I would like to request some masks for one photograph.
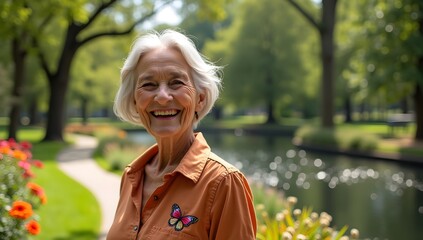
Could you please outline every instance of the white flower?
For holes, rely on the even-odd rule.
[[[291,206],[293,206],[297,203],[298,199],[296,197],[292,196],[291,196],[287,198],[288,204]]]
[[[282,240],[291,240],[292,238],[292,237],[291,233],[287,232],[283,232],[282,236]]]
[[[354,228],[352,230],[351,228],[350,234],[352,239],[358,239],[359,237],[359,230],[358,230]]]

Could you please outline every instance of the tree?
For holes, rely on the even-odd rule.
[[[365,36],[367,40],[367,51],[363,59],[367,69],[367,76],[370,93],[379,94],[389,103],[401,102],[410,95],[413,100],[415,109],[415,119],[417,127],[415,135],[415,140],[423,140],[423,70],[422,66],[423,48],[421,44],[423,40],[423,25],[422,21],[423,7],[423,3],[418,0],[407,0],[403,1],[392,0],[388,1],[373,1],[368,3],[367,12],[369,18],[363,23],[366,27]]]
[[[294,0],[287,0],[296,9],[318,30],[320,38],[322,70],[321,89],[321,104],[320,108],[321,116],[321,125],[324,127],[333,127],[334,105],[334,39],[333,35],[335,26],[336,9],[337,0],[322,0],[321,20],[320,22],[315,19],[312,14],[302,7]]]
[[[26,13],[29,17],[30,28],[23,24],[15,21],[14,29],[30,34],[29,38],[37,52],[43,70],[48,80],[50,97],[47,118],[47,126],[44,141],[63,140],[63,132],[65,116],[65,101],[70,79],[69,75],[74,57],[78,50],[88,43],[106,36],[116,36],[129,34],[139,25],[151,17],[165,5],[170,4],[174,0],[165,0],[159,1],[145,0],[140,3],[134,3],[126,1],[113,0],[101,1],[80,0],[76,1],[71,0],[65,1],[35,1],[20,0],[16,1],[4,1],[0,4],[2,16],[8,16],[3,13],[11,13],[15,12],[19,14]],[[202,14],[218,17],[223,16],[221,6],[226,0],[213,1],[209,0],[186,0],[185,4],[199,6]],[[108,18],[110,24],[104,25],[101,31],[92,31],[92,27],[99,18]],[[44,39],[49,36],[48,32],[56,36],[63,34],[63,38],[59,39],[57,46]],[[18,68],[23,65],[18,62],[14,68]],[[53,45],[61,50],[52,51]],[[15,36],[10,32],[6,36]],[[13,23],[13,19],[8,22]]]
[[[103,114],[111,109],[110,105],[113,101],[114,96],[111,94],[111,89],[117,89],[120,78],[118,69],[121,67],[121,61],[125,58],[125,54],[127,47],[127,42],[131,42],[132,36],[117,39],[105,38],[98,41],[94,44],[87,45],[84,51],[79,51],[75,59],[75,63],[71,73],[70,95],[69,93],[70,106],[80,110],[80,115],[84,124],[88,123],[88,118],[94,110],[102,110]]]
[[[99,5],[91,4],[93,10],[88,13],[87,21],[82,21],[75,17],[71,18],[67,24],[62,50],[59,55],[55,70],[50,66],[46,57],[46,53],[47,49],[42,47],[39,41],[35,43],[39,50],[38,55],[43,69],[47,77],[49,84],[50,95],[49,104],[49,108],[47,116],[47,127],[44,139],[45,141],[56,140],[63,141],[63,136],[65,109],[65,98],[70,80],[70,72],[72,63],[76,53],[82,46],[101,37],[110,36],[126,35],[133,31],[136,26],[155,14],[163,6],[169,2],[165,2],[158,7],[154,6],[138,13],[142,15],[133,20],[122,29],[103,29],[102,31],[91,33],[87,30],[95,21],[99,17],[110,9],[118,1],[114,0],[101,2]]]
[[[225,66],[223,99],[236,104],[237,108],[243,107],[264,107],[267,114],[267,124],[276,122],[276,111],[286,113],[289,106],[294,104],[294,99],[298,99],[304,85],[306,72],[304,62],[302,46],[311,29],[307,29],[307,25],[294,10],[287,8],[286,2],[276,1],[267,1],[265,5],[256,1],[243,1],[237,9],[232,23],[228,28],[218,32],[216,41],[207,42],[205,49],[208,55],[212,56],[215,61],[220,60]],[[275,31],[275,29],[284,29],[284,31]]]
[[[364,97],[359,95],[360,87],[365,78],[363,72],[365,69],[362,65],[362,56],[366,51],[364,49],[366,38],[362,38],[363,23],[367,17],[367,14],[362,14],[363,10],[367,8],[367,3],[360,1],[340,1],[338,8],[337,29],[335,34],[336,48],[337,49],[336,54],[337,64],[335,68],[336,98],[340,100],[339,102],[343,109],[345,122],[352,122],[353,120],[352,116],[355,103],[364,101]]]
[[[25,8],[25,1],[2,1],[0,4],[0,18],[2,23],[2,27],[0,30],[0,35],[4,37],[7,40],[11,42],[10,54],[13,62],[14,61],[12,94],[11,95],[9,118],[10,123],[8,128],[9,138],[17,139],[16,133],[20,119],[20,115],[22,104],[23,87],[25,78],[26,57],[28,54],[28,49],[27,47],[28,43],[31,39],[28,33],[29,25],[29,9]],[[21,25],[21,28],[17,28],[17,25]]]
[[[423,51],[419,51],[417,57],[417,61],[416,65],[420,74],[416,77],[415,90],[413,97],[415,104],[416,125],[417,125],[415,136],[415,140],[423,141]],[[419,17],[417,21],[419,25],[419,39],[423,38],[423,3],[420,1],[418,1],[418,15]]]

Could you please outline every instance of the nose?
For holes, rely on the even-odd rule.
[[[158,91],[154,99],[156,101],[160,104],[163,104],[161,105],[168,103],[171,99],[172,101],[173,97],[168,86],[164,85],[160,85],[160,88],[159,86]]]

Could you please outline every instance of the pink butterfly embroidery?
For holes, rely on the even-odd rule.
[[[168,221],[169,226],[173,226],[176,231],[181,231],[184,227],[188,227],[188,226],[197,222],[198,222],[198,218],[190,215],[182,216],[182,212],[178,204],[173,204],[172,208],[171,213],[170,212],[171,217]]]

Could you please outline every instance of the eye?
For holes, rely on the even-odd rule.
[[[185,82],[179,79],[172,79],[169,83],[169,85],[173,88],[177,88],[181,86],[185,85]]]
[[[139,88],[143,88],[149,90],[147,89],[152,89],[156,87],[156,84],[153,82],[142,82],[138,84]]]

